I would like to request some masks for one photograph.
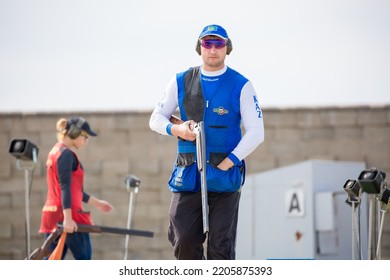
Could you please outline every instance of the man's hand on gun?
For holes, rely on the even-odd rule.
[[[174,115],[173,114],[170,118],[170,122],[177,125],[174,129],[173,127],[172,130],[173,135],[177,136],[185,140],[192,141],[196,140],[197,135],[199,132],[199,128],[197,123],[191,120],[189,121],[184,122],[179,118]],[[217,167],[218,168],[225,171],[231,168],[234,164],[229,158],[225,158]],[[183,125],[180,127],[178,126]],[[177,134],[174,133],[179,133]]]
[[[172,134],[184,140],[190,141],[194,141],[196,139],[196,135],[194,131],[193,131],[196,124],[193,120],[186,121],[184,122],[178,118],[174,116],[172,116],[170,120],[174,125],[171,130]]]

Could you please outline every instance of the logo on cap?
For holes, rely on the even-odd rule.
[[[214,25],[210,25],[212,26],[208,26],[207,31],[217,31],[218,29],[218,27]]]

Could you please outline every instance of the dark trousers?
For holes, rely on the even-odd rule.
[[[207,260],[235,259],[235,253],[236,237],[240,192],[232,192],[220,193],[208,192],[209,214],[209,232],[207,237],[203,232],[201,193],[181,192],[183,193],[173,193],[169,214],[170,218],[170,223],[168,231],[168,238],[173,247],[175,258],[181,260],[198,260],[205,259],[204,248],[203,243],[207,240]]]
[[[67,234],[66,241],[65,245],[63,250],[62,259],[65,259],[68,249],[71,251],[73,256],[75,260],[91,260],[92,256],[92,247],[89,233],[76,232],[72,234]],[[50,251],[53,251],[56,247],[59,241],[57,240],[50,244]],[[45,234],[45,241],[47,238],[51,234]]]

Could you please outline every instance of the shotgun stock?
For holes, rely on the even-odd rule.
[[[184,122],[181,120],[181,119],[174,115],[171,115],[170,119],[169,119],[171,123],[176,124],[180,124]]]
[[[30,254],[29,259],[32,260],[42,260],[46,257],[49,257],[52,252],[50,249],[50,247],[51,243],[55,241],[56,239],[60,237],[63,231],[63,228],[58,228],[48,236],[48,237],[44,242],[42,246],[36,249]]]

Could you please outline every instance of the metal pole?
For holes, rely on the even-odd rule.
[[[129,199],[128,215],[127,224],[127,229],[131,229],[132,225],[133,211],[135,203],[135,195],[138,193],[140,181],[137,176],[132,175],[130,175],[126,177],[125,181],[127,190],[130,192]],[[126,234],[125,241],[125,247],[124,260],[127,260],[128,256],[128,252],[129,240],[130,236]]]
[[[356,215],[355,210],[356,208],[355,203],[357,202],[352,202],[352,259],[355,260],[355,243],[356,225],[355,223],[356,219]]]
[[[352,205],[352,259],[355,260],[356,258],[356,254],[355,249],[357,249],[358,258],[356,259],[362,260],[361,244],[360,231],[360,227],[358,222],[360,218],[359,217],[359,212],[358,214],[359,208],[356,207],[360,205],[358,201],[351,201]]]
[[[360,212],[356,211],[360,209],[361,195],[362,193],[360,184],[355,180],[348,179],[344,185],[344,190],[348,193],[348,197],[347,202],[351,204],[352,208],[352,259],[355,260],[357,255],[355,251],[357,248],[359,251],[359,260],[362,256],[361,251],[360,224],[358,223],[360,220]]]
[[[386,210],[380,210],[382,211],[380,227],[378,237],[378,241],[376,253],[376,260],[380,260],[381,258],[381,243],[383,228],[384,220],[386,212]],[[387,204],[386,207],[387,209]]]
[[[26,243],[26,259],[29,260],[30,258],[31,247],[30,242],[30,207],[29,203],[30,195],[30,188],[32,181],[32,177],[30,180],[30,174],[32,174],[32,170],[34,169],[36,160],[35,155],[34,158],[35,161],[33,165],[28,165],[22,166],[20,159],[17,159],[16,163],[17,169],[21,170],[22,169],[24,170],[25,184],[25,221]]]
[[[30,253],[31,249],[30,242],[30,225],[29,198],[29,185],[30,187],[29,180],[29,169],[26,168],[25,171],[25,214],[26,234],[26,253],[28,261],[30,258]]]
[[[375,245],[374,247],[373,231],[375,230],[374,225],[374,221],[376,225],[376,213],[374,213],[374,209],[376,205],[376,201],[374,195],[370,195],[369,204],[369,213],[368,218],[369,222],[368,227],[368,260],[373,260],[374,258],[374,251]]]
[[[128,212],[127,229],[131,229],[132,221],[132,216],[134,201],[134,192],[132,191],[130,191],[130,194]],[[124,260],[127,260],[128,256],[129,238],[131,237],[128,235],[126,235],[125,240],[125,249]]]
[[[380,220],[381,220],[378,232],[378,241],[376,253],[376,259],[379,260],[381,259],[381,244],[383,231],[383,227],[385,219],[385,215],[389,207],[390,199],[390,191],[387,187],[387,183],[385,182],[382,187],[383,190],[377,198],[378,198],[378,202],[380,203],[378,214],[380,215]]]

